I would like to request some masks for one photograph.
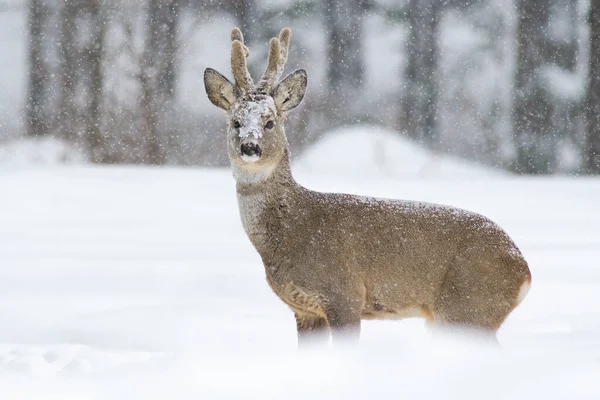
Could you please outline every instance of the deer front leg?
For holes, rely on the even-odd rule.
[[[303,348],[314,345],[326,345],[330,336],[330,329],[326,319],[318,316],[295,312],[295,316],[298,336],[298,344],[299,348]]]
[[[362,307],[356,306],[347,301],[329,304],[326,310],[327,322],[331,328],[333,341],[334,345],[343,344],[356,344],[359,342],[361,325],[361,313]]]

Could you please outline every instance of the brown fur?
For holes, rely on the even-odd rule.
[[[396,319],[417,316],[424,317],[437,325],[463,326],[494,333],[525,294],[520,290],[531,278],[527,263],[513,242],[500,227],[481,215],[447,206],[419,202],[378,199],[344,194],[322,193],[309,190],[296,183],[291,174],[287,141],[283,126],[285,114],[301,101],[306,85],[306,74],[298,70],[276,86],[272,98],[276,109],[257,116],[264,126],[268,120],[274,121],[274,129],[261,128],[259,143],[263,155],[255,162],[246,162],[240,155],[240,144],[245,141],[231,123],[228,132],[228,151],[237,182],[237,191],[241,218],[246,233],[263,260],[268,282],[272,289],[295,313],[300,344],[316,337],[323,339],[332,330],[334,340],[359,337],[361,319]],[[226,108],[231,121],[238,121],[266,96],[257,92],[236,98],[234,107]],[[209,80],[206,88],[209,96],[215,97],[214,91],[222,92],[225,82]]]
[[[242,43],[237,40],[233,40],[232,45],[231,66],[235,81],[237,86],[241,89],[246,92],[252,89],[253,84],[249,74],[247,71],[247,66],[244,51],[244,47]]]
[[[235,27],[236,28],[233,28],[231,33],[230,35],[230,39],[232,42],[236,40],[243,44],[244,43],[244,39],[243,34],[239,28]]]
[[[289,43],[291,35],[291,30],[288,28],[284,28],[279,35],[279,39],[275,38],[271,38],[269,45],[268,61],[267,68],[259,84],[259,89],[263,89],[266,93],[270,93],[281,76],[283,72],[285,64],[287,60]]]

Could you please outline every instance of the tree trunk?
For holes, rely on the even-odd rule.
[[[577,69],[578,57],[579,25],[578,10],[579,0],[565,0],[567,1],[557,3],[560,13],[555,12],[557,21],[559,18],[567,20],[561,21],[567,28],[564,36],[550,40],[546,46],[548,50],[548,57],[559,67],[574,73]],[[550,15],[550,22],[555,18]]]
[[[436,77],[439,56],[438,33],[442,7],[442,3],[437,0],[410,0],[408,18],[410,32],[407,51],[408,63],[403,81],[406,82],[405,93],[402,100],[402,125],[412,138],[426,144],[434,149],[439,140],[437,129],[437,102],[439,94],[439,89]]]
[[[348,1],[336,0],[326,0],[325,5],[325,20],[328,39],[328,57],[327,80],[330,97],[328,106],[337,121],[344,123],[352,122],[360,112],[361,99],[364,95],[363,91],[364,81],[364,68],[362,38],[362,25],[365,8],[364,0],[352,0]]]
[[[104,141],[102,133],[102,124],[103,76],[102,63],[104,50],[105,28],[106,25],[101,0],[94,0],[90,2],[91,32],[91,41],[88,53],[90,69],[90,89],[85,131],[86,131],[87,144],[92,161],[97,162],[107,162],[107,145]]]
[[[178,52],[179,48],[178,35],[179,26],[180,4],[180,0],[171,0],[171,4],[166,8],[165,29],[165,64],[159,79],[163,87],[165,97],[172,101],[175,97],[177,81],[178,61]]]
[[[589,14],[590,39],[589,75],[588,80],[586,101],[587,105],[587,137],[585,149],[585,166],[588,173],[595,174],[600,174],[600,0],[591,0],[591,6]]]
[[[551,0],[520,0],[517,37],[517,63],[514,92],[513,113],[513,133],[517,153],[514,168],[518,173],[549,173],[554,162],[555,153],[552,123],[553,103],[541,75],[542,67],[551,62],[548,46],[547,28],[550,18]]]
[[[77,111],[74,103],[76,86],[78,76],[81,63],[80,54],[76,41],[77,27],[76,20],[78,12],[78,6],[76,0],[66,0],[63,4],[60,13],[60,40],[59,44],[60,64],[60,86],[58,120],[58,130],[60,135],[66,139],[72,141],[77,141]]]
[[[176,31],[176,19],[173,12],[174,0],[149,0],[146,24],[146,39],[144,53],[142,57],[140,77],[140,106],[142,114],[141,134],[145,143],[145,153],[143,161],[152,164],[164,164],[166,160],[165,146],[166,138],[161,129],[161,122],[164,122],[164,117],[168,111],[175,77],[168,75],[174,73],[173,63],[170,68],[166,58],[174,59],[175,55],[166,53],[173,50],[174,46],[167,44],[171,39],[175,41],[175,37],[169,38],[169,32]]]
[[[146,73],[142,72],[140,76],[141,96],[140,105],[142,116],[142,126],[141,133],[142,137],[145,142],[145,153],[142,158],[142,162],[154,165],[160,165],[165,163],[166,159],[163,144],[163,139],[159,127],[159,122],[157,106],[155,85],[153,77]]]
[[[48,5],[46,0],[30,0],[29,5],[29,14],[28,18],[29,26],[29,71],[28,96],[26,106],[26,116],[27,132],[28,136],[41,136],[49,133],[49,125],[48,121],[47,108],[49,104],[48,94],[49,90],[49,67],[44,52],[45,47],[44,32],[48,17]]]

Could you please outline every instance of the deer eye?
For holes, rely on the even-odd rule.
[[[234,120],[234,128],[238,129],[238,128],[242,127],[241,126],[240,122],[236,120],[235,122]]]
[[[267,122],[265,126],[266,129],[272,129],[274,126],[274,122],[271,120]]]

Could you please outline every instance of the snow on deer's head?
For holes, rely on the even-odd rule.
[[[235,85],[217,71],[207,67],[204,73],[204,80],[206,92],[211,102],[226,111],[229,119],[228,136],[228,151],[231,162],[244,169],[254,171],[274,166],[281,160],[287,148],[287,142],[283,125],[287,112],[296,107],[304,97],[307,83],[307,76],[305,70],[297,70],[280,81],[287,58],[291,31],[287,28],[283,29],[278,38],[272,38],[270,43],[267,68],[259,83],[255,85],[247,68],[246,57],[250,54],[244,43],[242,33],[238,28],[233,28],[231,35],[232,44],[231,55],[231,67],[235,81]]]

